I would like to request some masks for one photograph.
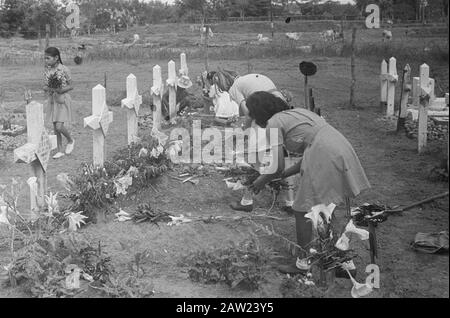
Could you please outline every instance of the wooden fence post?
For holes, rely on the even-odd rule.
[[[356,107],[355,106],[355,98],[356,78],[356,38],[357,28],[353,27],[352,33],[351,52],[351,77],[350,98],[350,108]]]
[[[381,64],[380,85],[381,89],[380,104],[380,109],[384,112],[386,108],[387,104],[387,97],[388,77],[388,65],[386,61],[387,60],[383,60]]]

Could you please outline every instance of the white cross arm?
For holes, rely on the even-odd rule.
[[[38,145],[33,143],[26,143],[26,144],[14,150],[14,162],[19,163],[24,163],[29,164],[35,160],[37,159],[36,153],[38,150]],[[48,137],[50,142],[50,146],[52,150],[57,148],[57,139],[56,135],[49,135]]]
[[[37,145],[32,143],[28,143],[14,150],[14,162],[20,163],[24,163],[29,164],[35,160],[36,160],[36,157]]]
[[[391,82],[398,82],[399,76],[397,75],[387,74],[386,76],[388,81]]]
[[[142,103],[142,96],[137,94],[136,95],[134,98],[126,98],[121,101],[121,107],[125,107],[129,109],[135,109],[137,113],[139,110],[139,108]]]
[[[92,115],[91,116],[84,118],[84,128],[88,127],[94,130],[100,129],[100,116]]]
[[[101,116],[94,115],[84,118],[84,128],[88,127],[94,130],[101,129],[103,129],[102,130],[105,136],[109,128],[109,124],[113,121],[113,112],[111,111],[104,111]]]

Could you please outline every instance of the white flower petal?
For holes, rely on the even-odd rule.
[[[345,229],[345,233],[353,233],[357,235],[358,235],[361,240],[368,240],[369,238],[369,233],[367,230],[361,229],[358,228],[354,225],[353,220],[350,220]]]

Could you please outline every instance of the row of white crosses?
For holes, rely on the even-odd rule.
[[[396,65],[397,61],[393,56],[389,61],[389,65],[385,60],[382,61],[381,66],[381,73],[380,77],[381,85],[381,96],[380,100],[382,105],[386,105],[386,116],[394,116],[395,94],[395,87],[398,80],[397,67]]]
[[[380,77],[381,87],[381,95],[380,100],[382,105],[386,107],[386,116],[394,116],[395,94],[396,84],[397,84],[399,77],[397,73],[396,59],[393,56],[388,63],[384,60],[382,61],[381,66],[381,73]],[[415,108],[419,108],[420,101],[421,87],[421,82],[420,77],[413,77],[412,90],[412,103]],[[434,91],[435,91],[435,80],[429,77],[428,81],[429,81],[428,85],[431,89],[430,98],[430,105],[434,102],[436,98]],[[406,88],[402,87],[403,91]]]
[[[31,166],[33,177],[29,178],[31,209],[33,214],[43,207],[47,188],[47,168],[51,151],[57,147],[57,140],[55,135],[49,135],[45,128],[43,105],[32,100],[26,107],[27,129],[27,144],[14,150],[14,162],[25,163]],[[105,140],[109,127],[113,120],[113,113],[106,104],[106,89],[101,85],[97,85],[92,90],[92,115],[84,118],[84,127],[93,129],[93,164],[97,167],[103,167],[105,156]],[[140,107],[142,103],[142,96],[138,94],[136,75],[130,74],[126,80],[127,97],[122,102],[122,107],[127,108],[127,130],[128,144],[138,141],[138,118]],[[163,88],[160,66],[156,65],[153,69],[153,83],[152,92],[156,109],[153,114],[153,127],[159,130],[161,126],[161,103]],[[170,61],[168,65],[169,71],[169,78],[167,82],[169,86],[169,99],[171,120],[176,114],[176,82],[175,62]],[[186,56],[183,52],[180,57],[181,63],[180,75],[188,75]]]
[[[30,188],[30,194],[31,210],[32,214],[37,213],[39,207],[43,206],[47,187],[47,167],[50,156],[50,152],[57,147],[57,139],[55,135],[49,135],[44,125],[44,113],[42,104],[32,101],[26,105],[27,133],[27,143],[24,145],[14,150],[14,162],[30,164],[33,176],[28,181]]]
[[[153,99],[154,110],[153,111],[153,128],[160,130],[161,126],[161,111],[162,97],[164,89],[164,86],[161,73],[161,67],[157,64],[153,69],[153,85],[151,88],[151,92]],[[169,61],[168,66],[168,74],[167,85],[169,89],[169,114],[171,123],[175,119],[177,111],[176,106],[177,105],[176,96],[177,79],[175,61]],[[188,70],[186,57],[186,53],[181,53],[180,56],[181,66],[179,72],[179,76],[188,76]]]
[[[410,83],[411,69],[409,65],[406,65],[404,70],[402,99],[400,105],[400,118],[406,118],[409,96],[412,90],[412,107],[418,110],[418,152],[422,153],[426,147],[427,141],[427,124],[429,107],[437,100],[435,94],[435,80],[429,77],[430,71],[428,64],[424,64],[420,66],[420,77],[413,77],[412,88]],[[389,65],[384,59],[381,64],[381,74],[380,78],[381,84],[381,103],[386,106],[386,116],[394,116],[395,94],[395,89],[398,78],[396,66],[396,59],[392,57],[389,61]]]

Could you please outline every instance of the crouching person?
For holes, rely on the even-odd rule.
[[[254,119],[257,125],[266,128],[267,137],[274,155],[272,160],[275,167],[255,180],[250,188],[254,193],[258,193],[271,181],[277,178],[287,178],[296,174],[300,174],[299,182],[293,205],[294,214],[296,219],[296,229],[298,245],[306,251],[313,238],[312,224],[305,216],[313,207],[323,204],[328,205],[332,203],[338,205],[356,196],[363,190],[370,188],[369,182],[353,148],[346,138],[321,117],[310,111],[302,108],[288,109],[285,101],[267,92],[256,92],[247,98],[246,104],[250,118]],[[284,269],[283,272],[309,271],[310,265],[307,260],[307,255],[305,251],[298,258],[296,264]],[[304,155],[297,163],[286,169],[283,153],[284,147],[288,151]],[[271,138],[275,133],[277,138]]]

